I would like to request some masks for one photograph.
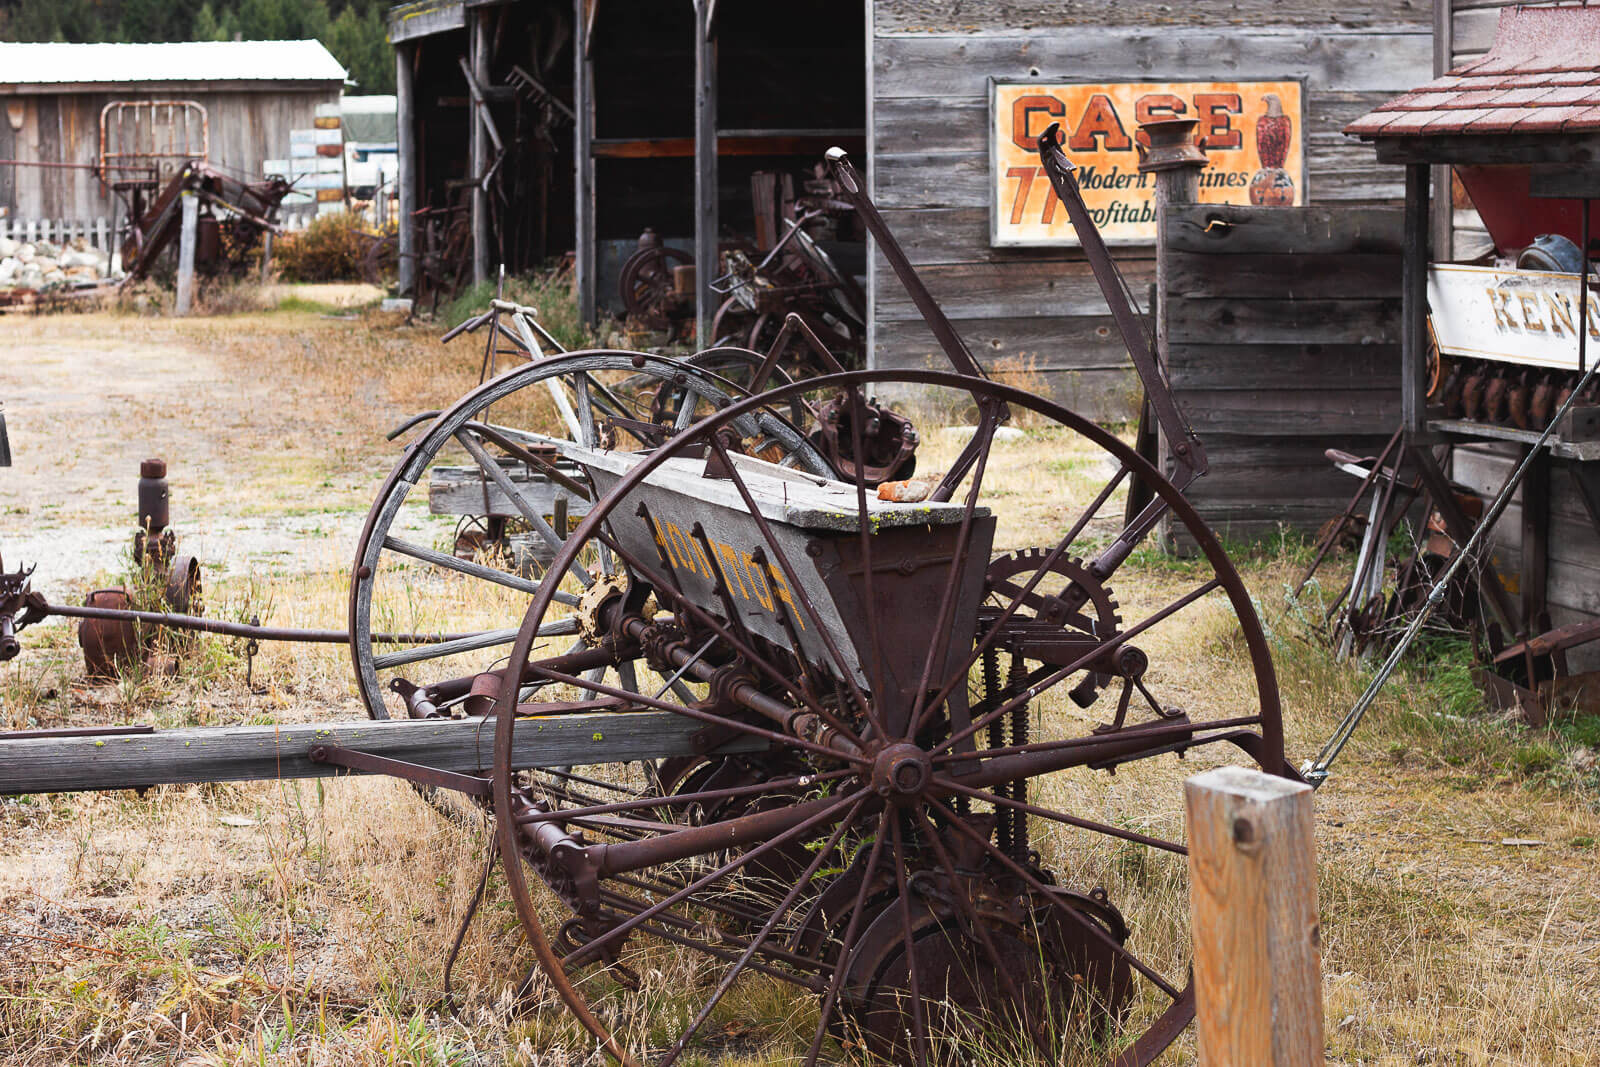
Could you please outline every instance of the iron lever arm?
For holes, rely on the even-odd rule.
[[[835,147],[827,151],[826,158],[836,180],[865,225],[958,373],[979,378],[987,377],[919,276],[865,191],[863,182],[843,149]]]
[[[455,790],[471,796],[489,796],[490,784],[488,779],[421,765],[334,745],[319,745],[309,750],[308,757],[312,763],[325,763],[363,773],[381,774],[404,779],[422,785]]]
[[[1075,166],[1061,149],[1058,123],[1052,123],[1038,138],[1038,152],[1044,170],[1063,205],[1142,382],[1158,424],[1165,435],[1179,471],[1174,481],[1181,490],[1188,482],[1206,472],[1207,462],[1203,446],[1177,405],[1164,372],[1156,360],[1123,289],[1105,244],[1091,218],[1074,176]]]

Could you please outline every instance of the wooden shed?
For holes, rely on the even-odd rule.
[[[1510,6],[1488,10],[1496,32],[1487,38],[1483,11],[1458,5],[1449,23],[1459,44],[1463,28],[1477,35],[1441,76],[1383,104],[1348,129],[1374,145],[1378,161],[1404,165],[1408,173],[1403,422],[1414,452],[1449,445],[1451,478],[1486,497],[1495,495],[1516,466],[1527,461],[1529,473],[1494,532],[1496,566],[1522,603],[1507,607],[1509,633],[1530,634],[1600,618],[1600,402],[1592,388],[1578,390],[1568,417],[1551,422],[1553,406],[1572,392],[1600,352],[1600,312],[1591,270],[1600,179],[1600,8]],[[1437,190],[1450,178],[1449,225],[1427,239],[1430,179]],[[1586,667],[1600,666],[1600,647],[1592,644],[1575,658]]]
[[[0,43],[0,223],[19,233],[31,225],[78,225],[98,219],[115,220],[119,206],[113,185],[119,177],[152,167],[163,180],[192,157],[250,180],[260,179],[264,161],[288,155],[291,129],[313,127],[318,105],[338,103],[346,74],[335,58],[317,41],[130,44]]]

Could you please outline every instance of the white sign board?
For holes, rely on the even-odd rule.
[[[1578,369],[1579,276],[1571,274],[1437,263],[1429,268],[1428,295],[1431,322],[1440,352],[1446,356],[1467,357],[1570,370]],[[1591,299],[1587,310],[1588,356],[1591,363],[1600,352],[1595,343],[1600,341],[1600,302]]]

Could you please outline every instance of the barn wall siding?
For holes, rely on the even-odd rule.
[[[1116,5],[915,0],[873,4],[870,97],[871,181],[873,196],[931,290],[982,361],[1041,375],[1049,393],[1085,405],[1084,413],[1111,421],[1131,418],[1130,399],[1137,395],[1127,357],[1080,251],[1069,249],[998,249],[989,247],[988,88],[989,78],[1050,81],[1255,79],[1304,78],[1307,92],[1307,194],[1311,203],[1352,207],[1398,203],[1404,191],[1401,168],[1377,166],[1370,149],[1342,137],[1342,125],[1430,76],[1432,49],[1427,6],[1380,0],[1347,7],[1331,25],[1326,5],[1242,0],[1223,14],[1139,1]],[[938,348],[881,254],[871,264],[874,366],[893,368],[939,365]],[[1117,263],[1142,303],[1155,277],[1154,247],[1117,248]],[[1254,340],[1242,327],[1228,341]],[[1255,318],[1240,326],[1267,328]]]

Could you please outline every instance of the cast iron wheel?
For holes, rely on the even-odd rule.
[[[586,459],[603,494],[557,556],[553,572],[604,547],[616,565],[616,591],[598,611],[611,650],[689,679],[693,699],[631,694],[562,669],[542,647],[544,629],[568,616],[551,581],[534,596],[502,680],[496,734],[493,797],[501,861],[520,920],[543,969],[570,1010],[619,1061],[664,1065],[741,1022],[724,997],[755,982],[789,986],[806,1031],[771,1050],[812,1064],[859,1048],[896,1063],[940,1064],[980,1039],[1019,1060],[1057,1061],[1064,1046],[1108,1047],[1116,1064],[1150,1063],[1191,1021],[1181,780],[1210,763],[1243,760],[1285,777],[1280,710],[1268,645],[1242,580],[1195,511],[1157,469],[1104,430],[1050,402],[993,382],[934,372],[854,372],[791,385],[718,411],[646,456]],[[848,405],[900,385],[924,389],[934,410],[988,413],[948,479],[949,502],[880,503],[861,481],[805,480],[728,449],[725,427],[801,391],[836,390]],[[555,700],[621,715],[656,709],[690,721],[719,741],[793,761],[765,779],[653,794],[630,765],[586,767],[584,795],[511,761],[518,724]],[[1120,610],[1104,584],[1137,541],[1120,539],[1081,564],[1085,530],[1130,476],[1148,485],[1203,556],[1177,591],[1122,591]],[[1008,491],[1072,495],[1075,503],[1041,548],[988,567],[996,524],[987,501]],[[1061,455],[1110,459],[1116,472],[1098,492],[1008,458],[992,432],[1006,412],[1028,412]],[[1250,668],[1229,673],[1222,707],[1194,695],[1195,654],[1170,664],[1146,651],[1184,644],[1172,620],[1208,611]],[[650,1044],[649,981],[695,997],[672,1034]],[[800,872],[780,879],[750,874],[798,842],[811,857]],[[1123,680],[1140,699],[1079,711],[1119,688],[1089,679]],[[560,903],[536,905],[530,872]],[[736,798],[735,812],[719,820],[714,808]]]
[[[681,250],[663,244],[638,249],[624,264],[620,273],[619,290],[627,313],[642,323],[656,329],[664,329],[672,324],[668,309],[675,292],[673,267],[693,263],[693,256]]]
[[[483,711],[494,691],[484,687],[470,704],[472,680],[504,659],[529,600],[548,585],[546,570],[567,536],[557,516],[580,516],[594,492],[580,471],[559,458],[562,445],[575,442],[624,450],[645,448],[743,394],[737,385],[694,363],[627,352],[598,350],[565,354],[518,366],[480,386],[433,420],[389,475],[369,512],[358,546],[351,582],[350,633],[359,691],[370,717],[384,718]],[[485,514],[514,509],[508,523],[525,532],[461,559],[453,521],[427,519],[430,471],[437,466],[464,466],[474,479],[468,490],[483,492]],[[798,429],[762,410],[740,418],[735,427],[746,442],[804,471],[832,473]],[[598,572],[615,570],[603,545],[564,565],[564,590],[555,594],[558,605],[576,609]],[[575,617],[549,624],[545,636],[563,639],[568,652],[584,651],[593,643]],[[629,691],[636,687],[638,669],[631,661],[608,667]],[[659,425],[651,415],[663,390],[674,396],[671,420]],[[398,648],[380,638],[393,633],[439,637]],[[566,437],[545,432],[567,424],[551,391],[558,390],[572,416]],[[597,680],[608,668],[590,671]]]

